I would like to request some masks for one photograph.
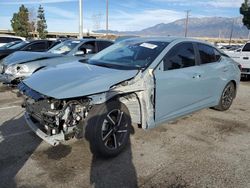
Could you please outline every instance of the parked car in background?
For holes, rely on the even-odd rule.
[[[24,41],[25,39],[26,38],[16,36],[8,35],[6,35],[0,34],[0,47],[10,42],[19,41]]]
[[[247,42],[242,49],[237,51],[231,52],[227,52],[228,55],[237,62],[241,65],[242,69],[241,77],[242,76],[244,78],[248,78],[250,75],[250,42]]]
[[[88,58],[101,51],[105,48],[113,44],[113,42],[108,40],[96,39],[84,39],[80,40],[67,40],[55,46],[45,53],[33,52],[16,52],[5,58],[0,63],[0,79],[4,84],[8,84],[15,85],[25,78],[29,77],[29,76],[45,67],[50,66],[54,66],[60,64],[78,60],[87,60]]]
[[[91,151],[96,155],[111,157],[118,155],[125,147],[128,142],[132,124],[144,129],[151,129],[161,124],[202,109],[212,107],[222,111],[229,109],[235,97],[240,80],[240,70],[237,63],[222,52],[209,44],[194,39],[169,37],[167,38],[139,38],[122,41],[111,46],[89,59],[88,64],[76,62],[46,68],[36,73],[21,83],[18,87],[20,91],[25,97],[23,105],[26,109],[25,118],[27,123],[37,135],[52,145],[56,145],[73,137],[80,138],[85,136],[90,143]]]
[[[4,59],[2,58],[6,57],[14,52],[19,51],[27,51],[40,52],[44,52],[48,50],[53,43],[53,41],[47,40],[32,40],[28,41],[23,41],[20,43],[14,45],[6,49],[4,49],[0,50],[0,59]]]

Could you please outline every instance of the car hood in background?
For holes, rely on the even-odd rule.
[[[137,74],[138,70],[120,70],[91,65],[78,62],[71,63],[64,64],[54,67],[46,68],[34,74],[23,82],[32,89],[44,95],[58,99],[72,98],[90,95],[107,91],[109,90],[111,86],[128,79],[133,78]]]
[[[45,52],[34,52],[18,51],[19,52],[15,52],[3,59],[2,62],[5,65],[9,65],[20,64],[32,61],[47,59],[51,58],[60,57],[64,56],[65,55],[49,53]]]

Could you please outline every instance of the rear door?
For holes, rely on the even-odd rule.
[[[155,117],[156,123],[171,119],[187,113],[192,111],[201,107],[204,100],[208,97],[206,93],[203,88],[207,86],[203,86],[202,77],[204,73],[201,68],[197,64],[197,53],[195,53],[195,49],[193,43],[189,42],[185,42],[176,45],[166,54],[159,67],[154,71],[155,77],[155,113]]]
[[[226,63],[223,63],[223,59],[220,53],[214,47],[204,44],[200,43],[196,43],[197,49],[199,53],[200,58],[200,67],[204,73],[202,78],[202,82],[207,86],[203,88],[206,92],[207,93],[209,98],[208,98],[211,103],[217,101],[218,95],[219,90],[220,92],[221,84],[221,78],[226,76],[224,76],[229,70]]]

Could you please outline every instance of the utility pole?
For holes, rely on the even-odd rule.
[[[234,28],[234,24],[235,20],[233,18],[233,21],[230,34],[229,46],[231,46],[232,39]]]
[[[84,0],[79,0],[79,38],[82,39],[83,37],[83,16],[82,1]]]
[[[110,1],[106,0],[106,36],[108,36],[109,24],[109,11],[108,13],[109,9],[109,2]]]
[[[189,10],[187,10],[186,13],[186,22],[185,33],[185,37],[187,37],[188,31],[189,17],[189,15],[191,11]]]

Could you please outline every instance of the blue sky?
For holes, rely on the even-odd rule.
[[[240,16],[239,11],[239,7],[244,0],[109,0],[110,4],[109,8],[110,20],[110,29],[122,31],[131,30],[139,30],[161,23],[168,23],[185,17],[185,10],[191,10],[191,17],[221,16],[224,17],[233,17]],[[10,23],[13,13],[18,11],[19,6],[23,4],[35,13],[40,3],[44,7],[49,31],[53,31],[78,32],[78,15],[79,11],[78,4],[78,0],[0,0],[0,29],[11,29]],[[84,23],[84,27],[86,30],[105,29],[105,6],[106,0],[83,0]]]

